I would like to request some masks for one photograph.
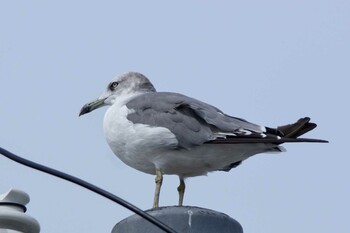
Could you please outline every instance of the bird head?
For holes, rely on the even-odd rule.
[[[156,91],[150,80],[140,73],[134,72],[128,72],[115,78],[108,84],[106,89],[99,98],[86,104],[82,107],[80,111],[79,116],[83,115],[103,106],[114,105],[115,101],[124,98],[129,98],[143,93],[150,92],[154,92]]]

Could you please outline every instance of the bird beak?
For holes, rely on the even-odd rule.
[[[81,109],[79,115],[80,116],[90,112],[96,109],[106,105],[105,102],[105,100],[108,98],[100,98],[84,105]]]

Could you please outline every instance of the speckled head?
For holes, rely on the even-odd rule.
[[[142,93],[151,92],[155,92],[156,90],[152,84],[147,77],[140,73],[136,72],[127,72],[113,79],[107,86],[105,91],[98,99],[84,105],[80,111],[79,116],[83,115],[103,106],[112,105],[116,99],[122,96],[126,96],[137,95]]]

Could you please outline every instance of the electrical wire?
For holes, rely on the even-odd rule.
[[[96,186],[76,177],[40,164],[31,161],[18,156],[0,147],[0,153],[6,157],[14,161],[23,165],[57,177],[63,179],[80,186],[85,188],[102,196],[126,208],[145,219],[158,227],[168,233],[176,233],[176,231],[171,228],[154,217],[148,214],[142,210],[121,198],[115,195]]]

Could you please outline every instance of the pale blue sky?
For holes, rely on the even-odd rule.
[[[304,1],[178,1],[172,3],[161,1],[128,1],[122,4],[115,1],[13,1],[0,2],[0,146],[29,159],[74,175],[100,186],[144,209],[151,208],[154,189],[154,177],[125,166],[109,149],[102,132],[102,121],[105,109],[100,109],[79,119],[78,113],[82,105],[100,95],[109,81],[116,75],[128,71],[138,71],[150,78],[158,90],[179,92],[213,104],[229,114],[269,126],[274,126],[293,122],[302,116],[309,116],[320,126],[306,136],[330,140],[331,144],[300,144],[286,145],[287,153],[259,155],[251,158],[229,173],[219,172],[187,180],[187,187],[184,204],[205,207],[226,213],[240,222],[246,233],[350,232],[349,213],[350,205],[349,168],[350,158],[347,150],[350,114],[349,110],[350,44],[350,1],[332,0]],[[27,212],[40,222],[43,232],[110,232],[116,222],[132,214],[122,207],[77,186],[22,166],[0,156],[0,194],[13,187],[24,190],[32,197]],[[161,205],[173,205],[177,203],[177,177],[166,176],[161,196]]]

